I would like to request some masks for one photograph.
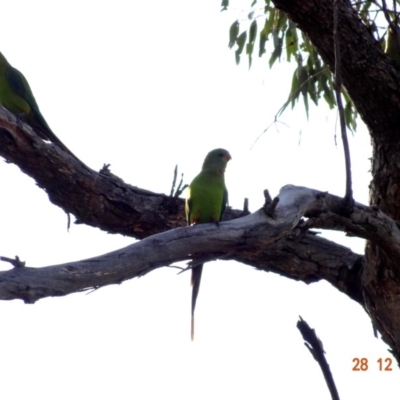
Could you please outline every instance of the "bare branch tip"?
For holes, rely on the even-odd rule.
[[[67,229],[68,233],[70,231],[71,223],[71,217],[69,212],[66,212],[67,216]]]
[[[102,168],[99,171],[100,174],[109,174],[111,173],[110,168],[111,164],[108,164],[104,163]]]
[[[263,193],[264,194],[265,202],[265,203],[269,202],[267,203],[272,203],[272,198],[268,190],[269,189],[265,189]]]
[[[178,165],[176,164],[174,169],[173,180],[170,193],[170,197],[173,197],[174,196],[174,192],[176,183],[178,169]]]
[[[249,207],[249,200],[250,199],[246,198],[244,200],[243,206],[243,210],[241,214],[239,215],[241,216],[245,216],[249,214],[250,214]]]
[[[0,256],[0,261],[8,262],[15,268],[21,268],[25,267],[26,263],[25,261],[21,261],[18,256],[14,256],[16,257],[13,259],[6,257]]]
[[[176,182],[178,171],[178,165],[176,165],[174,169],[174,175],[171,189],[170,193],[170,197],[173,197],[178,198],[188,186],[187,184],[183,184],[183,179],[184,175],[182,172],[180,181],[175,191]]]
[[[279,197],[274,197],[276,198],[272,199],[268,190],[266,188],[264,191],[265,202],[262,208],[267,215],[268,216],[272,218],[274,217],[275,210],[277,205],[279,202]]]

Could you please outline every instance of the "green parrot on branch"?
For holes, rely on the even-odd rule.
[[[39,136],[44,140],[49,141],[57,145],[75,158],[74,154],[60,141],[50,128],[42,115],[29,85],[26,79],[22,73],[10,65],[2,53],[0,51],[0,104],[19,117],[23,121],[30,125]]]
[[[228,193],[225,184],[224,175],[227,164],[231,157],[228,151],[224,149],[215,149],[208,153],[204,161],[201,171],[192,181],[188,189],[188,194],[185,206],[186,218],[188,225],[197,224],[210,223],[214,222],[218,225],[226,206],[228,199]],[[191,339],[194,340],[194,313],[202,275],[203,264],[193,266],[191,279],[192,289],[191,316]]]

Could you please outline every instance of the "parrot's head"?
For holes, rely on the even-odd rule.
[[[225,171],[226,167],[228,161],[232,158],[230,154],[227,150],[220,148],[219,149],[215,149],[209,152],[206,157],[203,164],[203,170],[208,169],[217,169],[223,172]]]

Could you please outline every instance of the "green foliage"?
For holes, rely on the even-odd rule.
[[[270,0],[252,0],[247,16],[241,20],[237,19],[230,27],[229,38],[229,48],[237,46],[235,52],[236,64],[240,63],[242,54],[245,48],[249,66],[252,66],[254,50],[258,51],[258,57],[262,57],[265,53],[269,58],[269,67],[272,68],[277,61],[295,62],[296,66],[292,78],[291,90],[285,103],[279,111],[278,115],[282,114],[289,104],[293,107],[302,99],[308,117],[310,101],[317,105],[321,99],[332,109],[336,104],[333,84],[334,78],[332,73],[323,61],[308,38],[289,20],[285,13],[276,8]],[[393,0],[389,2],[382,0],[351,0],[354,9],[370,33],[381,45],[392,59],[396,68],[400,69],[400,11],[400,0]],[[346,90],[342,89],[345,105],[346,127],[354,131],[357,125],[357,112]],[[222,0],[222,10],[228,10],[229,0]],[[262,3],[262,8],[256,8],[257,2]]]
[[[254,47],[255,42],[257,37],[257,24],[256,20],[253,20],[250,26],[249,31],[249,40],[246,46],[246,53],[248,54],[249,62],[249,67],[251,67],[252,59],[252,55]]]
[[[236,61],[237,64],[241,63],[240,62],[240,56],[244,48],[246,41],[247,37],[247,33],[248,32],[244,31],[237,37],[236,42],[236,43],[238,47],[235,53]]]
[[[276,8],[270,0],[253,0],[250,7],[246,18],[236,20],[231,26],[229,36],[229,47],[233,48],[236,44],[235,56],[237,65],[241,60],[241,56],[245,49],[250,69],[255,52],[260,57],[267,55],[270,69],[274,66],[277,61],[295,62],[296,67],[293,73],[291,89],[286,102],[279,111],[278,115],[284,112],[289,104],[293,108],[301,99],[308,117],[310,101],[317,106],[322,99],[332,110],[336,105],[333,83],[334,78],[332,73],[321,58],[310,41],[283,12]],[[388,26],[394,31],[400,23],[400,0],[394,0],[390,2],[379,0],[351,0],[353,7],[372,36],[385,48],[385,38]],[[343,95],[345,103],[346,127],[354,131],[357,125],[357,112],[347,92],[343,89]],[[228,0],[223,0],[223,2],[228,10]],[[400,35],[396,44],[400,49]],[[255,7],[262,1],[262,8]]]
[[[238,37],[239,31],[239,23],[237,19],[231,26],[230,28],[229,35],[229,48],[232,48],[235,44]]]
[[[222,0],[221,7],[221,11],[224,11],[228,9],[229,4],[229,0]]]

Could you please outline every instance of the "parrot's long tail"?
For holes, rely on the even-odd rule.
[[[27,122],[33,127],[35,131],[42,139],[47,140],[54,144],[58,145],[62,150],[76,159],[81,162],[77,157],[54,133],[48,125],[44,118],[38,110]]]
[[[44,137],[44,140],[47,140],[51,142],[52,143],[57,145],[67,153],[71,155],[75,158],[77,157],[73,154],[73,153],[52,131],[48,131],[47,133],[46,131],[46,137]]]
[[[191,278],[192,292],[191,313],[191,339],[193,342],[194,338],[194,315],[199,289],[201,281],[202,272],[203,268],[203,264],[199,264],[192,268],[192,274]]]

